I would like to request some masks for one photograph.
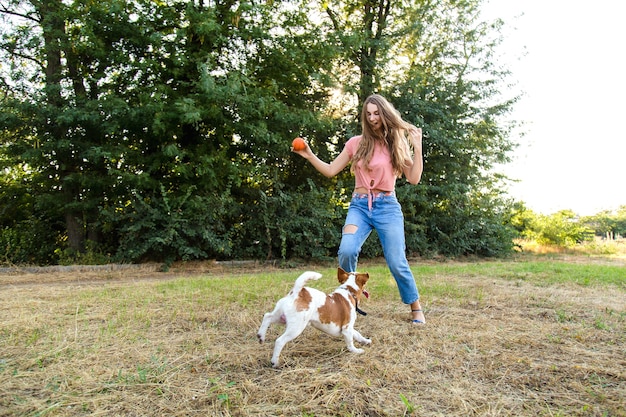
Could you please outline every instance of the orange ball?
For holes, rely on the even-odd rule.
[[[306,144],[302,138],[301,137],[297,137],[293,140],[292,145],[293,149],[296,151],[301,151],[306,149]]]

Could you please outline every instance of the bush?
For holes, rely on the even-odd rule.
[[[523,232],[524,237],[537,241],[537,243],[545,245],[555,245],[567,247],[571,247],[581,243],[593,240],[594,231],[588,227],[580,223],[575,213],[569,210],[564,210],[548,216],[542,215],[537,215],[530,224],[530,228]]]
[[[455,199],[438,199],[437,195],[427,196],[422,187],[407,186],[398,188],[398,198],[402,205],[405,216],[405,230],[407,237],[407,250],[411,253],[417,253],[424,255],[462,256],[467,255],[490,256],[501,256],[510,253],[513,247],[513,240],[518,234],[511,222],[513,212],[507,203],[492,195],[474,194],[458,194]]]
[[[335,256],[340,242],[342,223],[345,216],[345,203],[342,196],[330,189],[317,186],[309,179],[306,184],[291,192],[276,189],[264,191],[251,190],[246,203],[241,205],[239,213],[240,222],[233,237],[233,254],[234,258],[280,259],[285,260],[293,258],[326,260]]]
[[[177,260],[187,260],[229,256],[231,252],[229,231],[225,226],[224,217],[227,212],[226,207],[232,204],[232,198],[226,193],[209,197],[193,195],[194,187],[189,187],[185,194],[181,195],[166,191],[162,185],[159,194],[148,197],[137,196],[121,215],[111,216],[117,222],[114,228],[119,231],[119,247],[115,257],[118,261],[133,262],[147,260],[164,262],[168,265]]]
[[[55,253],[55,248],[57,248],[61,238],[60,234],[47,224],[37,219],[32,218],[20,222],[12,227],[6,227],[0,230],[0,264],[15,265],[44,265],[56,263],[57,259]]]

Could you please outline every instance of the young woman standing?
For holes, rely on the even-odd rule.
[[[339,266],[350,273],[356,271],[359,254],[364,243],[373,229],[377,231],[388,267],[397,283],[402,302],[410,306],[412,323],[425,325],[425,319],[419,299],[419,295],[414,277],[408,263],[405,250],[404,216],[395,195],[395,180],[404,175],[410,184],[419,184],[423,170],[422,147],[422,130],[403,120],[397,110],[382,96],[375,94],[368,97],[363,104],[361,119],[362,134],[349,139],[341,153],[330,163],[323,162],[315,155],[307,144],[304,150],[292,150],[306,159],[321,173],[327,177],[334,177],[349,164],[355,177],[355,186],[342,233],[342,238],[338,253]],[[411,152],[409,142],[413,149],[413,156]]]

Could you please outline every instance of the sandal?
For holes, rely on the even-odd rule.
[[[412,323],[414,324],[423,325],[425,324],[425,320],[413,319],[412,318]],[[418,309],[416,310],[411,310],[412,313],[419,312],[423,312],[423,310],[422,309]]]

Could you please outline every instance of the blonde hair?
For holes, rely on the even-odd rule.
[[[400,114],[390,102],[380,95],[374,94],[366,98],[363,104],[361,116],[362,134],[362,139],[352,159],[351,171],[353,172],[358,161],[363,160],[366,170],[373,155],[376,141],[380,141],[386,145],[391,157],[394,173],[400,178],[408,162],[411,158],[411,153],[408,141],[406,137],[408,130],[414,126],[403,120]],[[380,132],[376,132],[372,129],[367,120],[367,105],[371,103],[377,106],[382,126]]]

